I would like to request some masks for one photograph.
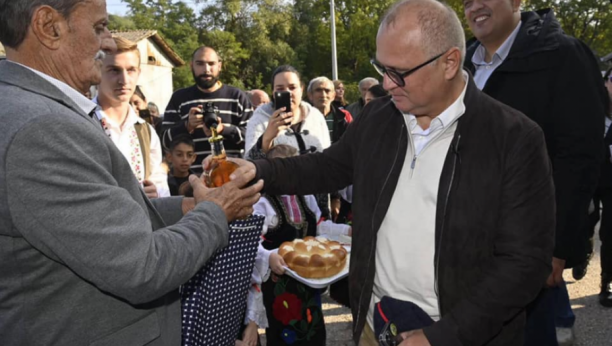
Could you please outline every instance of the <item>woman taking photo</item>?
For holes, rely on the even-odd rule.
[[[302,101],[303,89],[299,72],[293,67],[286,64],[277,68],[273,73],[272,77],[273,95],[281,91],[288,91],[290,95],[291,112],[287,112],[285,108],[276,109],[276,101],[273,96],[272,102],[257,108],[247,126],[245,145],[246,157],[254,159],[264,157],[273,146],[280,144],[286,144],[297,148],[300,154],[318,151],[320,152],[331,145],[328,129],[324,117],[318,110],[307,103]]]

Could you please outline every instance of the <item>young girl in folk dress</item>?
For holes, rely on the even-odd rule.
[[[284,242],[308,236],[326,235],[351,235],[352,231],[350,225],[335,224],[330,221],[319,222],[321,213],[313,196],[276,196],[264,195],[254,207],[254,214],[266,216],[263,240],[259,248],[253,277],[255,286],[249,292],[246,323],[255,322],[261,328],[266,327],[267,345],[306,345],[310,346],[325,345],[326,335],[321,302],[321,290],[309,287],[284,274],[285,261],[274,251]],[[297,149],[287,145],[277,145],[268,152],[267,158],[287,157],[297,155]],[[243,339],[252,340],[247,334]],[[261,289],[256,285],[261,283]]]

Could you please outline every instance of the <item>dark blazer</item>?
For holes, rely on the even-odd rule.
[[[556,243],[554,256],[566,260],[566,266],[571,267],[584,261],[586,254],[583,237],[580,232],[585,225],[590,200],[597,184],[602,157],[604,118],[604,88],[597,61],[590,49],[583,42],[564,34],[552,11],[548,9],[535,12],[522,13],[522,26],[506,59],[491,75],[483,90],[487,94],[525,114],[542,128],[546,139],[546,145],[553,167],[557,207]],[[470,61],[480,43],[476,41],[469,47],[465,65],[473,73],[475,68]]]
[[[227,222],[224,212],[212,202],[202,203],[182,218],[182,198],[147,199],[135,178],[127,161],[99,124],[56,87],[30,70],[9,62],[0,62],[0,222],[0,346],[27,345],[181,345],[181,317],[178,287],[192,277],[220,247],[226,246],[228,239]]]
[[[470,78],[464,101],[467,110],[460,118],[441,173],[437,203],[435,234],[436,244],[434,263],[441,320],[426,328],[425,332],[432,346],[463,345],[505,345],[522,346],[525,320],[524,307],[535,298],[551,269],[554,229],[554,193],[550,166],[541,129],[532,121],[517,111],[492,99],[480,91]],[[255,161],[258,178],[264,178],[267,192],[273,194],[306,194],[337,190],[353,183],[353,237],[349,279],[354,341],[358,341],[365,324],[374,282],[377,235],[393,197],[408,151],[408,131],[403,117],[387,96],[370,102],[339,141],[323,152],[294,158]]]

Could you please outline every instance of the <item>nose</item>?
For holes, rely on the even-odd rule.
[[[390,79],[387,73],[386,72],[383,76],[383,80],[382,84],[383,88],[387,91],[390,91],[398,87],[397,84]]]
[[[119,75],[118,79],[118,83],[121,85],[125,85],[127,84],[128,76],[128,71],[123,69]]]
[[[465,8],[465,10],[471,12],[475,12],[483,8],[483,1],[481,0],[473,0],[470,5],[469,8]]]
[[[101,45],[100,49],[106,53],[109,54],[116,52],[117,48],[117,47],[114,40],[113,40],[111,32],[106,28],[105,28],[101,38]]]

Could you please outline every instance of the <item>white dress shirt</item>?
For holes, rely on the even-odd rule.
[[[131,142],[131,135],[135,124],[142,124],[146,123],[143,119],[138,116],[131,106],[128,109],[128,115],[123,124],[119,124],[111,119],[99,108],[96,111],[96,115],[99,120],[105,119],[108,128],[107,133],[111,139],[129,162],[132,155],[133,146]],[[149,180],[155,184],[157,191],[159,197],[166,197],[170,196],[170,192],[167,181],[167,174],[163,168],[162,163],[162,154],[161,143],[153,127],[148,124],[146,125],[150,127],[151,141],[149,157],[151,170]],[[144,176],[135,176],[140,181],[144,180]],[[137,141],[134,145],[140,146]],[[97,103],[97,97],[93,101]],[[142,149],[139,154],[142,155]]]
[[[423,131],[412,114],[403,114],[408,128],[410,141],[403,166],[387,212],[377,233],[374,285],[366,321],[373,327],[373,316],[376,303],[386,296],[405,301],[410,301],[418,306],[434,320],[440,319],[439,306],[435,286],[435,226],[440,176],[460,118],[465,112],[464,98],[469,81],[467,73],[463,72],[466,83],[462,92],[453,103],[438,116],[432,120],[429,128]]]
[[[475,68],[474,80],[477,87],[481,90],[484,88],[489,78],[496,69],[504,62],[508,55],[521,27],[522,24],[519,20],[519,23],[511,34],[493,55],[491,61],[487,63],[485,59],[486,52],[485,48],[482,44],[478,46],[471,60]]]

